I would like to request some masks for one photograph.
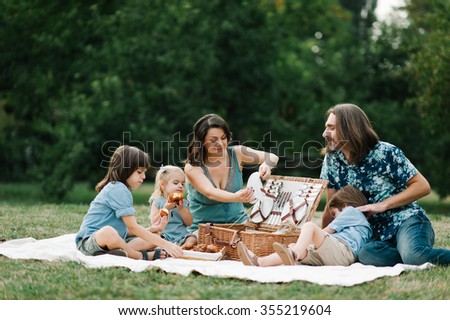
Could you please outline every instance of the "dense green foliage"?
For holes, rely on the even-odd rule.
[[[430,142],[427,146],[427,163],[429,179],[434,182],[438,181],[435,185],[436,190],[442,195],[449,194],[450,182],[446,177],[450,177],[450,168],[447,160],[450,156],[450,132],[448,124],[450,117],[450,14],[450,2],[441,0],[415,0],[408,7],[410,14],[411,25],[406,32],[412,35],[408,40],[410,44],[410,55],[406,69],[407,76],[411,78],[411,88],[414,92],[407,101],[412,107],[417,109],[428,133],[428,138]]]
[[[369,114],[380,137],[401,147],[443,197],[448,193],[448,179],[442,179],[442,168],[448,171],[443,150],[448,148],[449,137],[446,122],[448,118],[448,41],[449,9],[445,0],[414,0],[408,8],[410,23],[407,27],[379,25],[380,35],[374,38],[375,1],[318,0],[314,1],[284,0],[225,1],[221,0],[88,1],[4,0],[0,6],[0,137],[2,181],[32,180],[41,182],[46,197],[62,198],[78,180],[97,181],[106,173],[101,164],[111,153],[111,148],[123,143],[141,146],[152,155],[153,164],[168,163],[181,165],[195,120],[205,113],[214,112],[223,116],[229,123],[236,141],[261,149],[271,150],[283,157],[277,172],[317,176],[320,165],[319,150],[323,144],[321,136],[325,111],[335,103],[350,102],[358,104]]]

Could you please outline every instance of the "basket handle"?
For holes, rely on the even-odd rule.
[[[211,229],[210,231],[211,223],[209,222],[205,224],[205,235],[210,235],[211,231]]]
[[[237,247],[237,243],[241,241],[241,238],[237,238],[238,233],[242,230],[235,230],[232,237],[229,242],[222,240],[220,240],[215,237],[212,238],[212,243],[215,245],[224,246],[228,246],[232,248],[236,248]],[[205,235],[210,236],[211,234],[211,228],[210,228],[213,224],[209,222],[205,224]]]
[[[215,245],[224,246],[229,246],[232,248],[236,248],[238,243],[241,241],[241,238],[237,237],[240,230],[235,230],[232,237],[229,242],[221,240],[220,240],[216,238],[213,238],[212,241]]]

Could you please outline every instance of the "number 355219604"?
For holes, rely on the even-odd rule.
[[[295,316],[304,315],[318,315],[316,316],[325,315],[331,315],[331,309],[330,305],[274,305],[261,305],[260,311],[260,315],[287,315],[287,316],[291,315]]]

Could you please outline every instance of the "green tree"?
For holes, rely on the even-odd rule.
[[[427,175],[434,187],[442,198],[450,193],[450,182],[445,177],[449,176],[450,170],[448,164],[450,141],[450,131],[448,125],[450,117],[450,60],[449,56],[450,40],[450,2],[443,0],[415,0],[409,2],[406,8],[410,24],[403,34],[410,47],[410,53],[405,70],[413,95],[408,101],[409,105],[416,108],[428,132],[428,142],[425,151]]]
[[[42,182],[45,195],[62,198],[76,180],[89,180],[93,184],[105,174],[104,165],[113,148],[123,143],[138,145],[151,154],[155,166],[169,163],[181,165],[193,123],[203,114],[213,112],[221,114],[229,123],[236,140],[260,148],[268,149],[284,143],[277,151],[287,159],[298,158],[290,164],[294,169],[284,172],[280,163],[280,173],[317,175],[320,164],[318,160],[325,110],[336,103],[348,101],[362,105],[388,137],[403,139],[399,124],[407,123],[412,117],[403,105],[407,90],[402,74],[407,51],[392,48],[393,38],[382,37],[374,43],[371,31],[374,2],[369,0],[352,2],[333,0],[299,1],[290,0],[230,1],[221,0],[89,1],[56,2],[43,0],[15,1],[3,1],[0,13],[0,66],[4,71],[0,76],[0,147],[5,151],[0,157],[0,164],[9,168],[1,180],[22,178]],[[421,149],[414,145],[414,157],[421,157]],[[415,144],[411,134],[405,143]],[[299,171],[308,167],[315,170]]]

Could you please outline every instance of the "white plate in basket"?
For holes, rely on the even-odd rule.
[[[247,186],[248,188],[252,188],[254,192],[254,196],[255,200],[250,203],[255,203],[259,200],[262,201],[264,197],[264,193],[260,190],[263,189],[263,185],[260,177],[259,172],[253,172],[249,177],[247,182]]]
[[[308,206],[309,206],[307,201],[303,198],[299,196],[297,196],[286,202],[286,203],[283,209],[281,216],[283,220],[290,220],[296,225],[300,224],[305,217],[307,212]]]
[[[183,250],[183,256],[180,258],[185,259],[202,260],[213,261],[217,261],[221,259],[223,255],[222,252],[214,253],[201,252],[197,251],[189,250]]]
[[[252,208],[250,216],[250,220],[255,223],[260,223],[264,221],[268,218],[271,213],[274,203],[274,199],[270,197],[265,196],[264,195],[262,200],[257,200],[257,201]]]

